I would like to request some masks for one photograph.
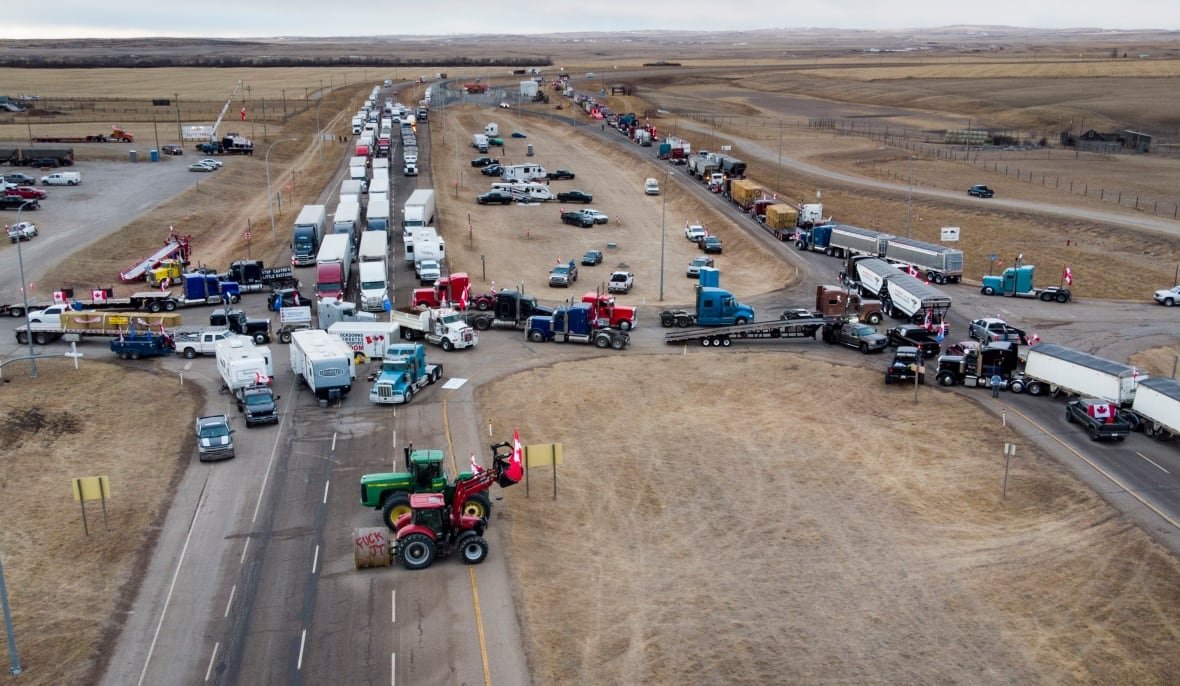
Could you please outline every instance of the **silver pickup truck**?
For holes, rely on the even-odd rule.
[[[218,342],[236,337],[236,333],[224,328],[205,328],[201,329],[182,329],[177,331],[174,338],[177,353],[181,354],[186,358],[191,359],[199,355],[215,355]]]

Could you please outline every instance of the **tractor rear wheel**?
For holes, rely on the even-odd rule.
[[[486,520],[490,518],[490,514],[492,507],[489,497],[484,493],[477,493],[469,497],[464,503],[462,507],[462,514],[475,517]]]
[[[404,493],[398,493],[387,498],[382,509],[382,518],[386,526],[392,531],[396,531],[396,522],[401,515],[411,511],[409,495]]]
[[[398,544],[398,556],[405,569],[414,570],[424,569],[432,564],[437,554],[437,547],[435,541],[427,535],[422,533],[415,533],[409,535]]]
[[[482,563],[487,557],[489,550],[486,540],[477,535],[471,535],[460,540],[458,544],[459,550],[464,564],[472,565]]]

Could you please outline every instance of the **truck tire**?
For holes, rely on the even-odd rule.
[[[673,326],[675,322],[675,318],[669,314],[661,314],[660,319],[660,323],[663,328],[669,328]]]
[[[749,323],[749,320],[743,317],[738,317],[740,318],[735,319],[735,324],[738,325],[743,325]]]
[[[1023,381],[1017,380],[1013,380],[1009,386],[1009,390],[1014,393],[1019,394],[1025,391],[1025,385]]]
[[[599,333],[594,338],[594,345],[601,349],[605,349],[611,345],[611,338],[609,334],[605,333]]]
[[[685,328],[689,327],[691,323],[691,319],[687,316],[677,316],[675,324],[680,328]]]
[[[955,376],[949,372],[942,372],[937,375],[936,379],[940,386],[949,387],[955,385],[956,381]]]
[[[476,308],[481,311],[485,311],[489,309],[490,303],[486,300],[478,300],[476,303]]]
[[[240,295],[235,294],[231,294],[229,297],[230,304],[236,304],[240,302]]]
[[[632,324],[630,320],[621,320],[618,325],[619,329],[623,331],[628,331],[632,328]]]
[[[874,312],[866,317],[866,322],[871,325],[875,325],[879,324],[882,320],[881,314],[877,312]]]
[[[990,296],[995,295],[995,288],[988,286],[984,286],[981,290],[982,294]]]
[[[1045,302],[1051,302],[1053,298],[1052,293],[1048,291],[1044,291],[1039,295],[1039,299]]]
[[[33,340],[35,344],[40,345],[45,345],[49,343],[49,335],[44,332],[34,332],[33,336]]]
[[[1063,292],[1058,292],[1055,298],[1057,303],[1063,304],[1069,301],[1071,296],[1070,294]]]
[[[406,393],[406,398],[403,404],[408,404],[412,401],[414,394],[414,390],[412,387],[408,387]]]
[[[448,352],[454,351],[455,347],[449,339],[444,337],[440,342],[440,346],[443,351]]]
[[[469,497],[464,503],[462,507],[462,514],[475,517],[486,520],[490,518],[492,507],[491,501],[485,493],[476,493]]]
[[[863,354],[868,354],[869,350],[867,344],[863,343],[862,343],[858,346],[859,351]]]
[[[1044,394],[1045,390],[1044,386],[1039,382],[1033,381],[1028,383],[1026,389],[1030,396],[1040,396]]]
[[[732,343],[731,338],[727,335],[723,335],[720,339],[720,345],[723,347],[730,347]]]
[[[183,351],[183,356],[187,359],[191,359],[195,358],[197,354],[195,349],[190,347],[186,347]]]
[[[140,359],[141,355],[139,351],[137,350],[132,350],[130,353],[130,359],[135,360],[136,360]]]
[[[1092,441],[1097,441],[1099,438],[1099,434],[1097,428],[1092,425],[1089,429],[1089,436]]]
[[[129,354],[125,351],[119,353],[119,355],[120,359],[127,360],[129,359]]]
[[[490,328],[491,324],[491,319],[487,317],[477,317],[474,321],[474,326],[477,330],[482,331],[486,331]]]
[[[396,531],[396,521],[401,515],[411,511],[409,496],[407,493],[396,493],[387,497],[382,507],[382,519],[389,530]]]
[[[398,542],[398,559],[407,570],[418,570],[426,568],[432,564],[437,553],[437,549],[435,541],[425,534],[421,533],[409,534],[403,541]]]
[[[622,350],[626,347],[628,339],[623,336],[613,336],[611,338],[610,345],[613,350]]]
[[[1175,304],[1175,300],[1170,297],[1164,300],[1163,305],[1167,307],[1173,307]],[[19,316],[18,314],[13,316]]]
[[[946,280],[945,276],[940,273],[932,273],[928,275],[928,280],[932,280],[937,284],[945,284]]]
[[[22,307],[12,307],[8,312],[10,317],[17,318],[24,316],[24,311]]]
[[[169,299],[165,301],[164,306],[164,310],[168,312],[176,311],[177,307],[177,301]]]
[[[260,332],[256,332],[252,338],[255,344],[259,345],[263,345],[267,342],[268,338],[267,334]]]
[[[286,344],[290,344],[292,339],[292,335],[290,331],[280,331],[278,335],[278,339],[281,343]]]
[[[23,345],[28,344],[29,337],[27,332],[17,332],[16,337],[18,344]]]
[[[152,300],[148,305],[148,311],[152,313],[158,313],[161,311],[162,307],[161,303],[157,300]]]
[[[544,338],[544,334],[539,330],[533,330],[529,332],[528,337],[530,341],[537,343],[543,342]]]
[[[477,535],[473,535],[465,537],[460,540],[458,545],[463,563],[469,565],[480,564],[486,559],[489,551],[488,545],[485,539]]]
[[[1067,408],[1065,411],[1065,418],[1067,423],[1074,423],[1074,418],[1072,412]]]

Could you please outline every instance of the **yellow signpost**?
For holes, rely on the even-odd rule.
[[[111,496],[109,477],[105,476],[80,477],[72,479],[71,486],[74,498],[79,503],[81,508],[85,534],[89,535],[84,503],[88,500],[100,500],[103,513],[104,524],[109,532],[109,523],[107,518],[106,501]]]
[[[557,496],[557,466],[563,463],[563,446],[560,442],[551,444],[545,444],[529,445],[524,447],[524,459],[526,490],[526,498],[529,494],[529,484],[528,471],[533,467],[552,466],[553,496],[555,500]]]

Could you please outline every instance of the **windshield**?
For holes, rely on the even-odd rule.
[[[381,289],[385,287],[385,281],[362,281],[361,286],[362,290],[376,290]]]
[[[441,317],[441,322],[445,324],[462,323],[462,316],[458,313],[451,313]]]
[[[321,292],[337,292],[342,290],[339,282],[330,282],[326,283],[322,283],[318,285],[318,290]]]
[[[223,425],[206,425],[200,430],[199,437],[202,438],[213,438],[227,436],[228,432],[227,428]]]
[[[855,333],[860,336],[865,336],[872,335],[876,331],[871,327],[866,325],[864,326],[859,326],[854,329]]]
[[[260,393],[246,395],[245,402],[247,406],[259,406],[271,404],[271,400],[268,394]]]

